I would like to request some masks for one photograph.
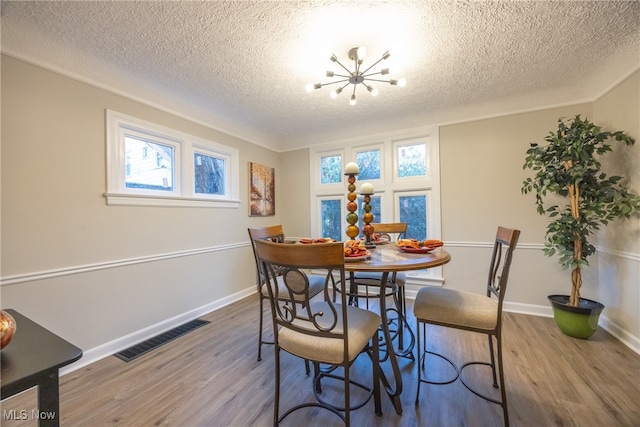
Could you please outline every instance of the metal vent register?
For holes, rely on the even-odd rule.
[[[210,322],[200,319],[196,319],[191,321],[165,332],[142,342],[115,354],[114,356],[126,362],[133,360],[169,342]]]

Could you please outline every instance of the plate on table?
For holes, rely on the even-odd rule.
[[[424,254],[429,253],[435,249],[436,248],[424,247],[399,247],[400,250],[406,253],[411,253]]]
[[[345,262],[356,262],[365,260],[369,258],[370,256],[370,254],[368,250],[367,252],[361,255],[355,256],[344,256]]]
[[[318,238],[314,239],[308,238],[302,238],[301,240],[300,238],[300,243],[305,244],[320,243],[324,243],[335,242],[335,240],[331,238]]]
[[[373,243],[377,245],[385,245],[390,243],[392,242],[388,239],[381,239],[377,240],[372,240]]]

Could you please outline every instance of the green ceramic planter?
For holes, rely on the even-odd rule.
[[[569,336],[582,339],[586,339],[592,336],[596,332],[598,325],[598,321],[600,314],[605,307],[601,303],[584,298],[580,298],[579,306],[575,307],[568,305],[569,300],[569,296],[565,295],[551,295],[547,297],[552,305],[555,322],[562,332]]]

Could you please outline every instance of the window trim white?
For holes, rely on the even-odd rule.
[[[106,110],[106,175],[107,189],[104,196],[108,205],[149,206],[210,207],[231,208],[240,208],[239,150],[234,148],[175,130],[151,122],[110,110]],[[125,130],[142,133],[169,142],[176,147],[174,171],[174,191],[169,193],[151,190],[125,188],[125,158],[123,137]],[[193,158],[195,151],[225,159],[227,167],[225,169],[225,195],[208,195],[195,193]]]
[[[317,151],[317,157],[318,161],[313,163],[309,170],[313,172],[310,181],[314,192],[310,194],[328,194],[335,193],[346,186],[346,180],[343,174],[341,174],[341,181],[337,183],[326,183],[324,184],[320,183],[321,172],[320,161],[321,157],[341,156],[341,168],[343,171],[346,164],[345,159],[345,153],[343,149],[339,148],[340,149],[333,149],[321,151]]]
[[[319,200],[327,198],[334,198],[338,192],[346,203],[347,185],[345,179],[338,191],[335,184],[319,186],[319,161],[321,156],[342,151],[343,168],[346,163],[355,161],[357,152],[381,147],[381,180],[370,180],[374,186],[375,195],[381,198],[382,218],[375,218],[373,222],[395,222],[399,217],[396,207],[398,195],[417,194],[427,194],[428,202],[428,238],[441,239],[442,226],[441,221],[441,204],[439,158],[439,131],[437,127],[430,126],[405,131],[362,137],[314,146],[310,147],[309,168],[313,174],[310,180],[310,229],[313,236],[318,236],[321,231]],[[410,145],[417,142],[425,142],[427,176],[398,178],[396,160],[397,146]],[[442,268],[438,267],[424,271],[407,271],[408,283],[419,285],[429,284],[442,286]],[[346,220],[342,224],[342,236],[346,239],[344,232]],[[358,189],[362,183],[359,179],[355,185]]]

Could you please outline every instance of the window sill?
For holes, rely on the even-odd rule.
[[[195,207],[218,208],[230,208],[237,209],[240,205],[240,200],[224,200],[189,197],[165,197],[146,195],[137,195],[117,193],[105,193],[104,195],[108,206],[144,206],[167,207]]]

